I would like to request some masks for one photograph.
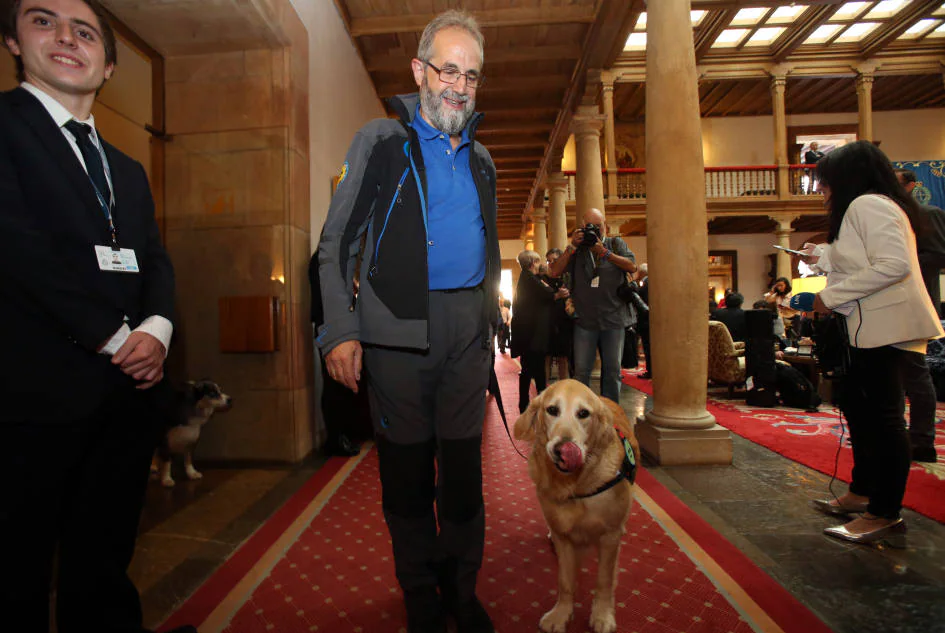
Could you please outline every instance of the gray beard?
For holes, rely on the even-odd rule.
[[[461,134],[474,111],[476,101],[470,97],[464,104],[463,110],[459,111],[447,110],[442,102],[442,97],[448,95],[452,98],[458,96],[448,87],[438,95],[431,90],[425,77],[420,90],[422,111],[435,128],[450,136],[457,136]]]

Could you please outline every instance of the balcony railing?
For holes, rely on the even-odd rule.
[[[707,199],[758,198],[775,198],[814,195],[818,193],[812,185],[812,168],[808,165],[788,165],[788,190],[784,196],[778,195],[778,169],[776,165],[761,165],[758,166],[705,167],[705,194]],[[626,168],[617,170],[616,179],[617,200],[646,200],[646,170],[642,168]],[[575,180],[575,171],[564,172],[569,178],[568,193],[568,201],[576,200]],[[606,169],[601,175],[606,181],[607,175]]]

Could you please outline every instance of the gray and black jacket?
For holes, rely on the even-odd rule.
[[[375,119],[358,131],[348,151],[341,178],[331,203],[318,248],[318,268],[324,317],[315,340],[324,354],[346,340],[357,340],[365,344],[422,350],[429,349],[429,304],[428,299],[426,178],[418,136],[410,125],[420,98],[418,94],[395,96],[389,102],[401,120]],[[481,114],[476,113],[466,126],[471,143],[469,165],[478,193],[486,235],[486,269],[482,321],[482,343],[487,349],[497,320],[496,310],[501,264],[496,224],[496,169],[489,153],[474,137]],[[353,275],[360,248],[361,236],[367,232],[360,270],[360,283],[357,303],[352,302]]]

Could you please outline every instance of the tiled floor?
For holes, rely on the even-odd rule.
[[[877,549],[838,542],[821,535],[822,528],[839,522],[811,510],[808,500],[827,495],[828,477],[796,464],[768,450],[735,436],[735,465],[730,467],[659,467],[648,463],[647,468],[669,489],[823,619],[836,633],[945,632],[945,526],[907,510],[905,514],[909,527],[909,549],[902,551]],[[315,458],[291,470],[259,469],[204,469],[205,478],[198,482],[179,481],[177,488],[167,491],[154,482],[151,488],[132,574],[142,591],[147,625],[156,625],[210,575],[225,558],[316,471],[323,461]],[[634,417],[650,406],[647,396],[626,387],[620,402]]]

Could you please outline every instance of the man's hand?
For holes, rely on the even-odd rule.
[[[583,229],[576,229],[573,233],[571,239],[571,244],[574,248],[578,248],[583,243],[584,239],[584,233]]]
[[[155,337],[147,333],[133,331],[112,358],[112,363],[120,366],[121,371],[142,383],[136,386],[140,389],[148,389],[158,382],[163,376],[163,370],[166,350],[163,344]]]
[[[325,360],[329,376],[336,381],[351,389],[354,393],[358,393],[358,383],[360,379],[362,366],[362,349],[359,341],[351,340],[339,344],[328,353]]]
[[[568,288],[562,287],[554,294],[554,299],[568,298],[570,295]]]
[[[591,249],[593,254],[599,257],[603,255],[608,250],[601,241],[597,241]]]
[[[819,293],[814,296],[813,311],[819,314],[828,315],[832,312],[824,303]]]

